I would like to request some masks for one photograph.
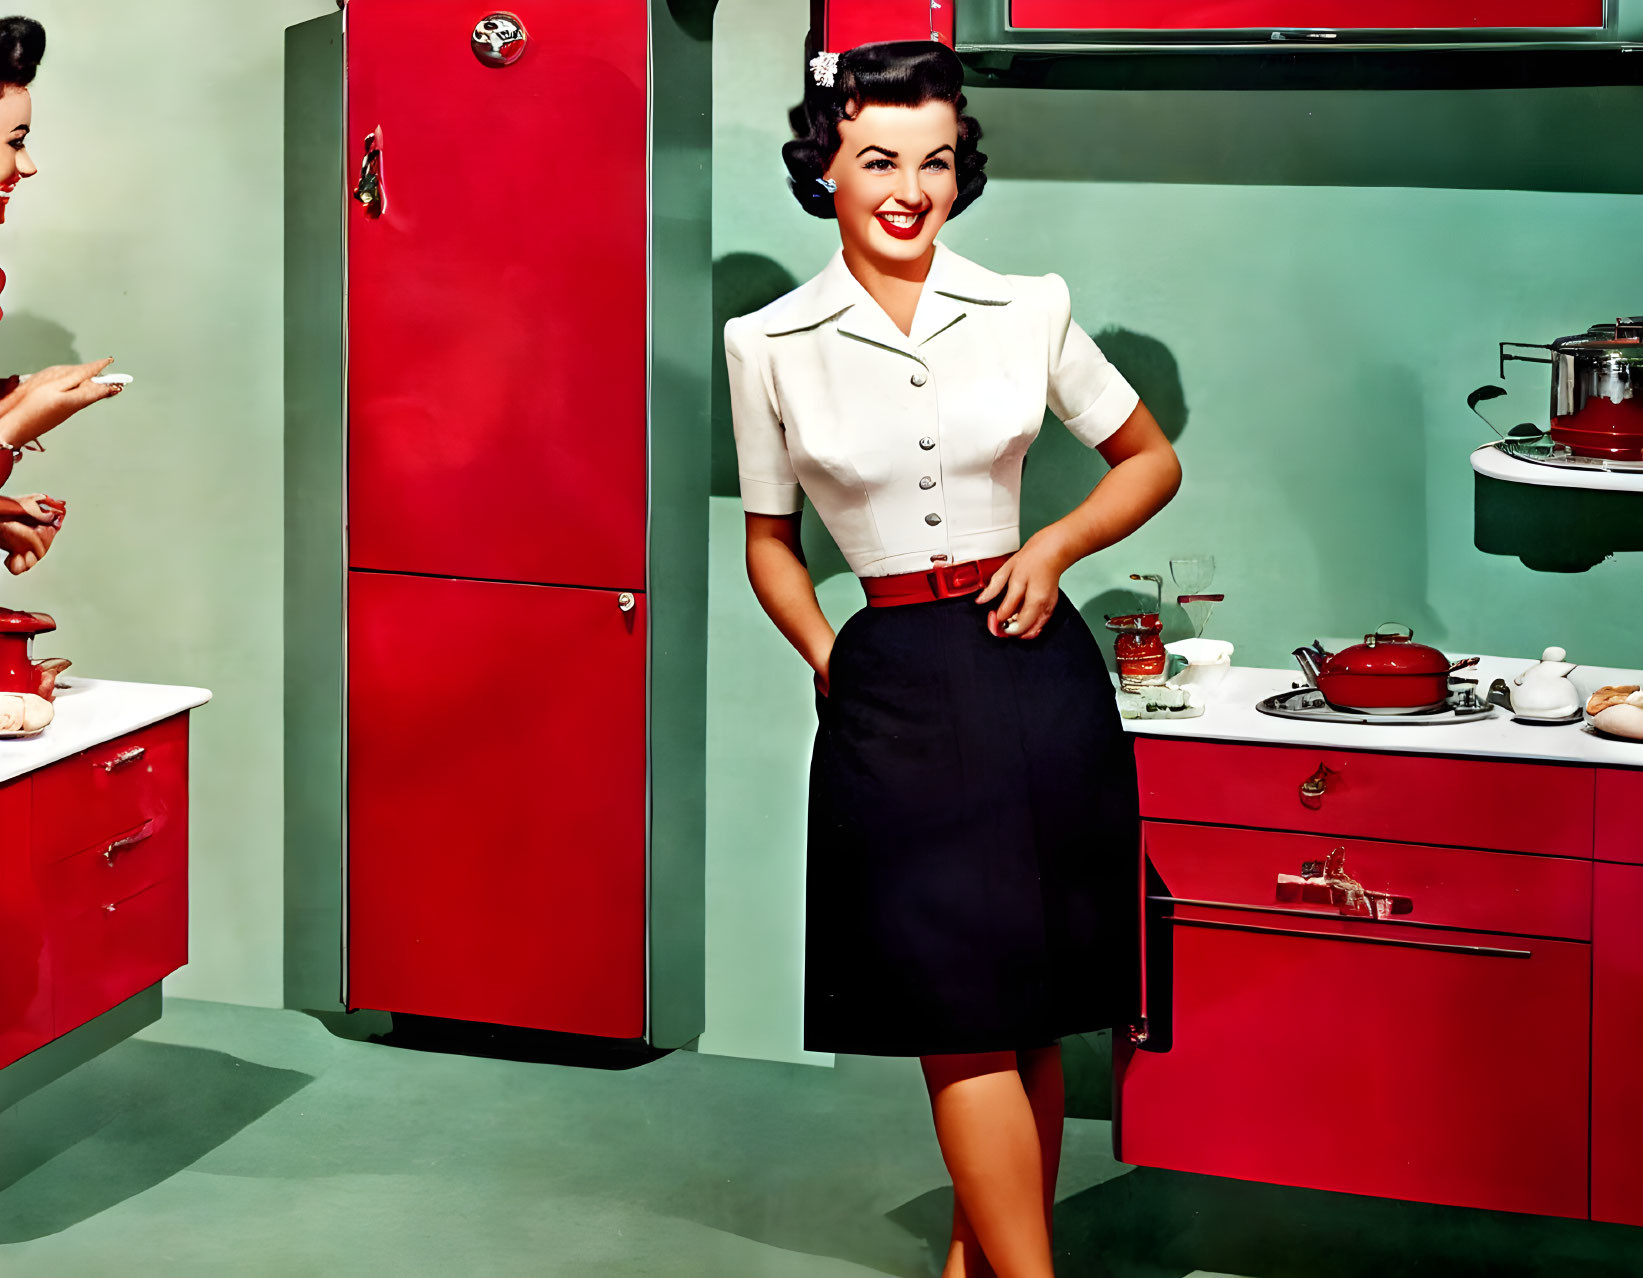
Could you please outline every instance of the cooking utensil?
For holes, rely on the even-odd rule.
[[[35,634],[56,630],[55,620],[47,614],[23,612],[0,607],[0,692],[34,693],[51,700],[56,675],[70,664],[67,660],[58,658],[47,661],[36,661],[31,658],[32,641]]]
[[[1585,333],[1562,337],[1548,343],[1500,342],[1499,347],[1500,377],[1504,380],[1504,363],[1511,360],[1552,365],[1549,433],[1554,444],[1566,445],[1577,456],[1643,461],[1643,336],[1643,316],[1590,326]],[[1549,351],[1549,357],[1531,357],[1507,353],[1508,347]],[[1469,400],[1475,410],[1480,398],[1493,398],[1500,388],[1480,388]]]
[[[1130,574],[1130,580],[1148,580],[1154,582],[1158,591],[1154,611],[1106,616],[1106,627],[1115,632],[1114,654],[1122,689],[1163,684],[1166,680],[1168,655],[1161,638],[1161,616],[1162,578],[1156,574]]]
[[[1478,664],[1477,656],[1452,663],[1439,649],[1413,642],[1413,629],[1400,623],[1385,623],[1361,643],[1347,647],[1337,654],[1329,654],[1316,639],[1311,647],[1297,648],[1293,654],[1308,680],[1334,708],[1353,712],[1384,715],[1409,714],[1441,708],[1448,703],[1450,673]],[[1394,625],[1400,633],[1384,633]]]

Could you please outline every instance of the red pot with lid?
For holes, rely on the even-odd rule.
[[[1479,663],[1477,656],[1453,663],[1435,647],[1414,642],[1412,628],[1398,623],[1385,623],[1361,642],[1330,655],[1315,640],[1313,646],[1294,650],[1294,655],[1308,679],[1334,708],[1361,713],[1402,714],[1441,709],[1448,702],[1450,673]]]
[[[1575,455],[1621,461],[1643,461],[1643,316],[1594,325],[1586,331],[1542,344],[1506,342],[1500,344],[1501,375],[1504,380],[1504,363],[1510,360],[1551,364],[1552,372],[1549,433],[1554,443],[1567,446]],[[1549,358],[1507,354],[1507,347],[1549,351]]]

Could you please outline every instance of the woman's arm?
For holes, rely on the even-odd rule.
[[[819,605],[803,555],[800,539],[801,513],[790,515],[769,515],[750,513],[745,514],[747,574],[757,599],[782,634],[816,671],[816,684],[825,696],[827,692],[828,665],[834,634]]]
[[[1143,525],[1174,496],[1182,480],[1179,459],[1149,410],[1139,402],[1120,428],[1096,446],[1111,468],[1076,509],[1032,535],[1017,553],[1000,568],[976,600],[981,604],[999,597],[999,605],[989,613],[988,624],[993,634],[1024,638],[1036,637],[1054,609],[1062,573],[1082,557],[1117,543]],[[1018,618],[1014,631],[1004,629],[1010,617]]]
[[[1083,557],[1114,544],[1136,531],[1171,500],[1180,487],[1182,472],[1178,458],[1159,425],[1144,404],[1139,403],[1121,428],[1096,447],[1111,468],[1079,506],[1041,531],[1060,544],[1063,570]]]

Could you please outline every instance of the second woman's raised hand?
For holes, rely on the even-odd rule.
[[[36,565],[49,549],[66,513],[65,505],[43,494],[30,494],[14,498],[0,498],[0,554],[4,559],[7,570],[13,575],[19,575]]]
[[[31,442],[91,404],[119,393],[124,388],[119,384],[100,384],[90,380],[104,371],[113,361],[113,356],[88,363],[48,367],[23,379],[6,379],[10,388],[0,400],[0,444],[18,447]]]
[[[988,611],[987,622],[990,633],[998,637],[1029,639],[1038,635],[1054,610],[1059,596],[1059,579],[1066,566],[1058,540],[1046,529],[1036,533],[996,571],[975,600],[978,605],[997,599],[998,605]]]

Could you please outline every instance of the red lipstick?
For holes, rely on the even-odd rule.
[[[883,213],[874,214],[886,232],[897,239],[906,240],[915,238],[920,234],[927,211],[916,214],[913,224],[906,227],[900,227],[890,222]]]

